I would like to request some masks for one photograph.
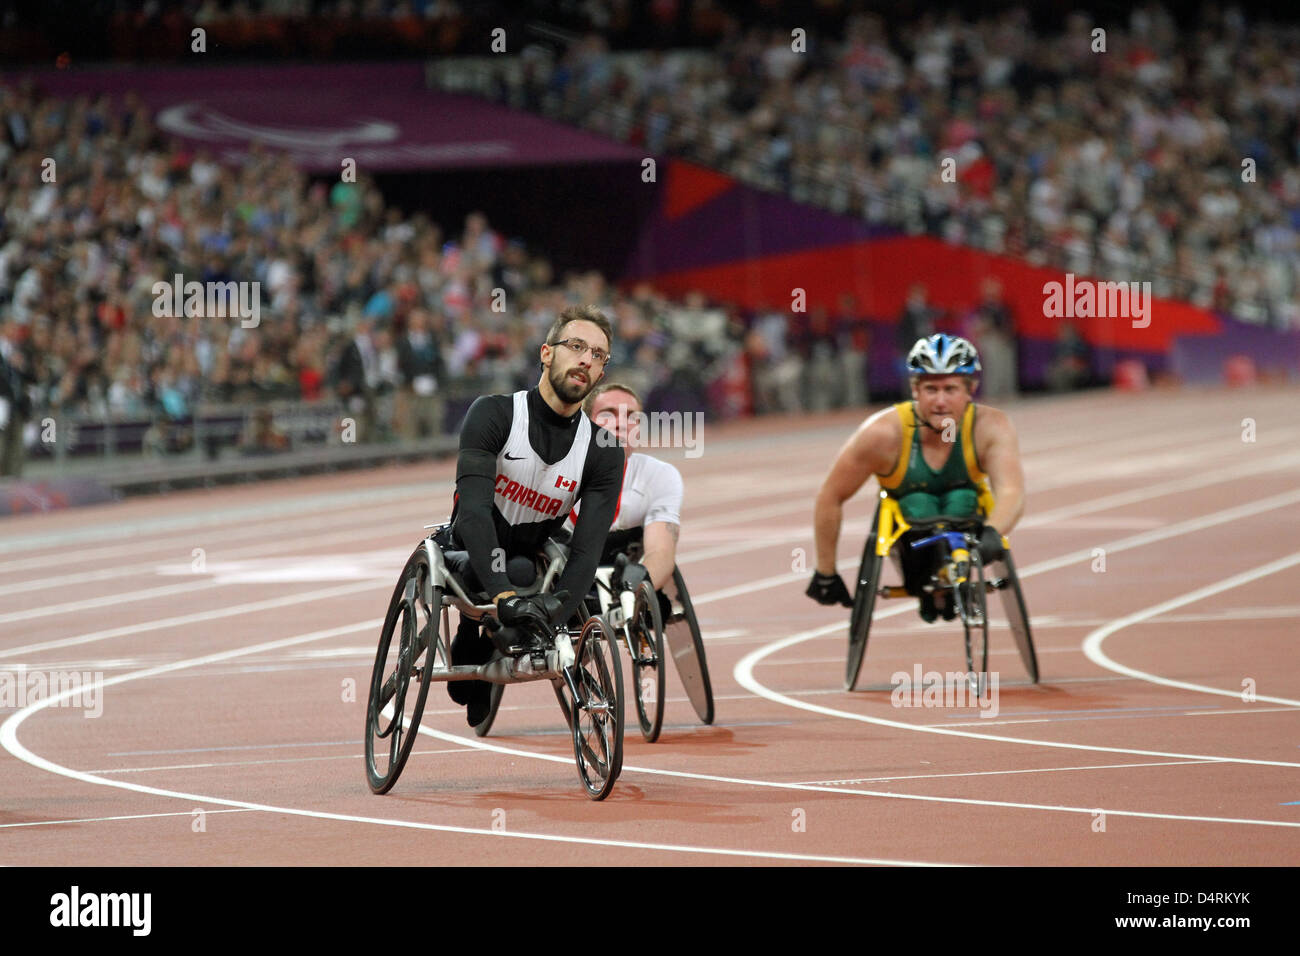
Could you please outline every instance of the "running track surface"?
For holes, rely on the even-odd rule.
[[[861,416],[847,413],[707,428],[700,458],[665,451],[687,480],[680,563],[697,603],[718,704],[715,725],[699,726],[671,668],[664,734],[653,746],[642,742],[630,707],[624,772],[607,802],[591,803],[580,790],[567,731],[546,683],[509,687],[491,737],[478,741],[439,685],[432,688],[421,741],[393,792],[371,796],[361,766],[364,701],[380,619],[404,560],[432,523],[449,513],[452,462],[185,493],[9,520],[0,525],[0,672],[103,672],[100,700],[13,700],[0,711],[0,863],[15,865],[661,864],[694,865],[856,863],[1162,865],[1293,864],[1300,854],[1300,627],[1300,429],[1287,414],[1295,393],[1261,391],[1090,395],[1009,405],[1022,436],[1029,508],[1012,541],[1034,626],[1043,681],[1029,685],[1005,626],[995,626],[990,666],[1000,674],[996,717],[975,707],[893,707],[890,690],[894,672],[965,670],[958,625],[921,623],[911,602],[880,601],[858,692],[842,692],[848,614],[805,599],[813,495],[836,450]],[[874,481],[848,504],[839,555],[850,582],[874,502]]]

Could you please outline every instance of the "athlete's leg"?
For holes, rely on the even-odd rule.
[[[929,548],[916,551],[911,548],[911,543],[925,536],[922,532],[910,531],[904,534],[897,545],[904,571],[904,585],[908,592],[917,596],[919,603],[918,611],[922,619],[928,623],[935,621],[940,613],[933,594],[922,590],[938,566],[934,549]],[[936,496],[923,492],[914,492],[899,499],[900,509],[906,519],[921,520],[932,518],[944,512],[940,511],[940,501]]]
[[[494,647],[490,639],[483,631],[480,622],[463,615],[451,646],[452,665],[482,665],[491,659]],[[486,718],[490,709],[490,682],[471,680],[447,682],[448,695],[455,703],[467,706],[467,722],[471,727],[476,726]],[[449,569],[458,576],[468,593],[475,594],[481,591],[482,587],[469,562],[467,552],[447,552],[445,555]],[[517,556],[508,560],[506,571],[510,582],[518,587],[527,587],[533,583],[536,573],[534,562],[527,557]]]

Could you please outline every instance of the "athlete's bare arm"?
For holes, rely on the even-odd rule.
[[[843,503],[856,494],[873,474],[888,474],[896,464],[902,432],[897,413],[891,406],[871,415],[843,445],[815,500],[814,525],[817,572],[827,575],[835,574],[838,541],[842,522]]]
[[[1024,508],[1024,478],[1016,430],[1006,414],[998,409],[981,406],[978,411],[974,438],[979,463],[988,476],[995,501],[994,509],[984,523],[995,528],[1003,535],[1008,535],[1021,518]]]
[[[654,521],[645,525],[643,532],[643,555],[640,562],[645,568],[655,589],[660,589],[671,579],[676,563],[676,549],[679,533],[679,525],[664,521]]]

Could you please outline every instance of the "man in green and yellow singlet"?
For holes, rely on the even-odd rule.
[[[1024,481],[1016,432],[1005,412],[973,402],[981,367],[976,349],[963,338],[938,333],[918,340],[907,357],[911,398],[869,416],[843,446],[817,496],[814,512],[816,570],[806,593],[821,604],[852,606],[852,598],[835,565],[844,504],[875,474],[884,492],[896,499],[906,519],[979,514],[980,492],[991,491],[994,506],[985,518],[978,550],[985,564],[1003,556],[1002,536],[1010,533],[1024,511]],[[919,595],[921,618],[932,622],[940,613],[951,620],[952,607],[936,608],[933,596],[919,591],[938,559],[934,548],[915,552],[906,545],[919,534],[908,532],[896,548],[908,591]]]

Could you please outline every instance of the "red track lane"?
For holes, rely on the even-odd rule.
[[[811,501],[822,475],[859,414],[773,419],[707,429],[701,457],[667,453],[687,479],[681,558],[705,633],[719,716],[714,727],[700,727],[672,675],[662,740],[645,745],[630,710],[624,773],[604,804],[583,797],[558,709],[548,686],[511,686],[491,737],[477,741],[441,687],[434,686],[417,750],[391,795],[370,795],[361,765],[364,698],[380,619],[405,556],[450,505],[451,461],[182,494],[5,521],[0,539],[0,672],[102,671],[101,716],[88,720],[86,707],[0,708],[0,864],[646,864],[693,865],[861,863],[1286,865],[1300,852],[1300,771],[1300,665],[1292,648],[1300,615],[1300,559],[1268,566],[1300,552],[1300,432],[1281,412],[1294,393],[1262,391],[1090,395],[1012,405],[1025,457],[1030,507],[1012,539],[1035,629],[1043,682],[1029,686],[1005,627],[995,628],[991,666],[1000,672],[996,716],[981,717],[979,707],[894,707],[890,681],[896,672],[965,670],[957,625],[926,625],[900,601],[880,601],[858,692],[842,692],[847,612],[817,607],[802,595],[811,546]],[[874,501],[866,490],[850,504],[839,555],[852,574]],[[1256,441],[1242,441],[1244,418],[1255,419]]]

